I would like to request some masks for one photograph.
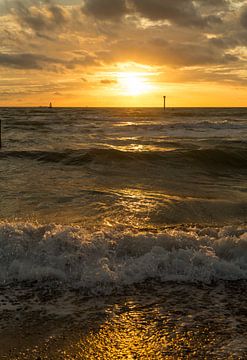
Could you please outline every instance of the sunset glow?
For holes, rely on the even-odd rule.
[[[246,106],[246,61],[247,6],[240,0],[218,1],[186,0],[168,1],[154,0],[103,0],[65,0],[48,2],[0,0],[0,106],[36,106],[45,105],[50,101],[59,106],[162,106],[163,95],[167,96],[167,106]]]
[[[150,92],[152,91],[152,87],[148,82],[146,78],[141,74],[141,75],[137,73],[119,73],[118,76],[118,80],[120,85],[120,89],[121,87],[123,91],[123,94],[134,96]]]

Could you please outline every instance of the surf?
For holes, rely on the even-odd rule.
[[[247,232],[245,226],[207,227],[200,226],[174,227],[165,229],[157,232],[139,231],[130,228],[114,229],[105,228],[99,231],[91,232],[81,226],[66,226],[51,224],[42,225],[28,222],[24,223],[7,222],[1,221],[0,226],[0,285],[36,281],[47,284],[48,279],[52,287],[53,280],[68,288],[80,289],[93,294],[108,294],[117,289],[134,284],[140,284],[149,280],[154,280],[161,283],[169,281],[189,283],[210,283],[221,280],[247,280]]]

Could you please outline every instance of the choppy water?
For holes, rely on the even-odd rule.
[[[14,359],[36,359],[42,353],[42,358],[57,359],[56,349],[66,358],[109,358],[154,358],[220,358],[245,359],[247,352],[246,340],[247,333],[245,317],[246,307],[243,300],[247,289],[247,237],[246,226],[247,204],[247,109],[166,109],[137,109],[1,108],[0,113],[2,124],[2,148],[0,152],[0,332],[0,357],[9,359],[11,351]],[[84,323],[86,335],[79,339],[77,327]],[[74,348],[73,356],[65,352],[65,345]],[[88,335],[91,324],[101,324]],[[47,328],[53,334],[48,339]],[[76,334],[75,343],[69,337]],[[49,341],[53,344],[48,352]],[[70,341],[65,341],[64,332]]]
[[[1,218],[37,219],[42,222],[77,223],[93,226],[105,223],[132,225],[136,227],[162,227],[167,224],[188,223],[201,223],[228,224],[239,223],[246,220],[247,205],[246,188],[247,162],[247,109],[169,109],[165,112],[161,109],[67,109],[25,108],[23,109],[0,109],[3,131],[3,147],[0,153],[0,170]]]
[[[247,279],[247,245],[245,228],[247,209],[246,180],[247,170],[247,109],[180,109],[152,109],[140,108],[132,109],[2,108],[0,114],[2,121],[2,138],[3,146],[0,152],[0,191],[1,201],[0,248],[1,270],[0,281],[4,283],[19,280],[41,279],[48,277],[96,291],[101,287],[107,292],[111,288],[155,278],[162,280],[192,280],[209,281],[217,279]]]

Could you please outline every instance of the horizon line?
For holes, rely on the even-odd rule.
[[[162,110],[181,108],[220,108],[224,109],[225,108],[247,108],[247,104],[246,106],[168,106],[167,105],[165,109],[164,108],[163,106],[52,106],[52,108],[49,108],[49,106],[42,105],[24,106],[13,105],[9,106],[0,106],[0,109],[5,108],[32,108],[47,109],[66,108],[81,108],[79,109],[92,108],[106,109],[115,108],[147,108],[164,109]]]

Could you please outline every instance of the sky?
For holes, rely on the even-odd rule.
[[[58,0],[51,1],[22,0],[0,0],[0,106],[47,106],[50,101],[56,106],[163,106],[163,95],[167,95],[167,106],[247,106],[247,1],[239,0]]]

